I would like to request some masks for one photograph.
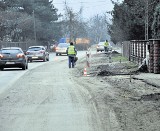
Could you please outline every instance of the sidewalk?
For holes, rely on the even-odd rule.
[[[134,75],[133,77],[134,79],[138,79],[142,80],[148,84],[152,85],[156,87],[159,87],[160,89],[160,74],[148,73],[141,73],[138,75]]]
[[[133,78],[135,79],[139,79],[147,83],[148,84],[149,84],[156,87],[160,88],[160,74],[148,73],[141,73],[137,75],[134,75]],[[116,48],[116,52],[117,51],[120,53],[122,53],[122,49],[118,48]]]

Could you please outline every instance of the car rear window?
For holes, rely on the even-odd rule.
[[[59,46],[57,47],[68,47],[70,45],[66,43],[61,43],[57,45]]]
[[[23,53],[18,49],[3,49],[2,48],[1,53],[5,54],[9,54],[7,53],[12,54]]]
[[[104,45],[104,42],[100,42],[100,43],[97,44],[99,45]]]
[[[43,49],[40,47],[32,47],[27,50],[32,51],[38,51]]]

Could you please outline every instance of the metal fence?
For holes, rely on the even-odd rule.
[[[144,59],[146,58],[147,46],[148,41],[142,40],[134,40],[130,41],[126,41],[122,43],[122,52],[123,56],[127,57],[129,61],[136,62],[134,63],[141,64]]]
[[[127,57],[129,61],[135,62],[136,63],[140,65],[145,58],[148,58],[147,62],[149,63],[148,66],[148,71],[151,73],[155,73],[159,74],[160,72],[160,39],[150,39],[149,41],[141,40],[135,40],[124,42],[122,43],[122,47],[123,51],[122,52],[123,56]]]
[[[147,46],[148,41],[142,40],[140,40],[136,41],[138,40],[133,40],[132,42],[131,40],[130,49],[130,61],[137,62],[135,63],[142,64],[142,61],[146,58]]]

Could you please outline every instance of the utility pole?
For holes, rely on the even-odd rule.
[[[36,26],[35,13],[33,9],[33,14],[34,26],[34,32],[35,44],[37,44],[36,31]]]
[[[145,40],[148,40],[148,4],[149,6],[148,0],[146,0],[146,4],[145,13]]]

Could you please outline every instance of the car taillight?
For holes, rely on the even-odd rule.
[[[4,57],[1,53],[0,56],[0,58],[3,58]]]
[[[44,51],[40,51],[40,53],[44,53]]]
[[[30,52],[26,52],[26,55],[30,54],[28,53]]]
[[[24,54],[17,54],[17,58],[24,58],[25,57]]]

